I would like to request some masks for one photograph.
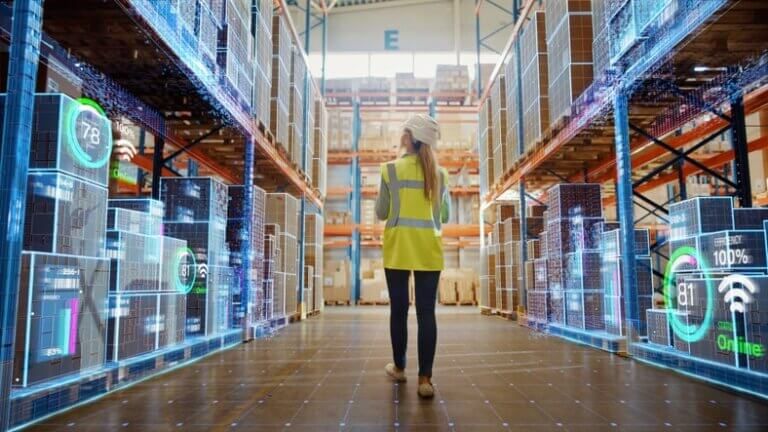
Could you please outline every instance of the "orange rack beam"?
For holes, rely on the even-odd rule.
[[[356,228],[363,235],[383,235],[384,225],[364,225],[346,224],[336,225],[328,224],[324,226],[324,235],[330,237],[344,237],[351,236]],[[443,237],[479,237],[480,233],[480,229],[479,225],[469,224],[447,224],[443,226],[442,233]]]
[[[664,140],[670,146],[677,149],[695,141],[704,138],[728,125],[726,121],[716,116],[693,129],[678,136],[674,136]],[[635,138],[632,144],[632,153],[637,156],[632,158],[632,168],[639,168],[652,161],[669,153],[664,148],[655,147],[645,151],[653,143],[643,138]],[[615,179],[615,157],[609,157],[599,163],[588,171],[587,176],[591,181],[602,183]],[[746,116],[758,111],[768,104],[768,86],[763,86],[745,96],[744,106]],[[583,176],[575,175],[570,179],[577,182]]]
[[[669,174],[663,175],[640,185],[634,189],[640,192],[646,192],[669,183],[677,181],[679,177],[677,171]],[[734,160],[735,154],[733,150],[729,150],[718,154],[708,159],[700,161],[702,164],[711,169],[718,168]],[[768,136],[763,136],[748,143],[748,152],[752,152],[762,150],[768,148]],[[685,164],[683,168],[684,176],[689,176],[697,174],[702,171],[694,165],[689,164]],[[615,204],[615,195],[604,199],[604,205]]]
[[[142,169],[151,173],[153,170],[153,160],[151,156],[137,154],[131,161],[132,164],[137,166]],[[170,170],[164,167],[163,166],[162,173],[163,176],[175,176],[175,174]]]
[[[343,165],[350,164],[354,157],[359,157],[361,165],[366,166],[373,166],[397,159],[398,152],[392,151],[361,151],[357,152],[347,151],[332,151],[328,153],[328,164],[333,165]],[[477,154],[469,151],[438,151],[438,161],[441,166],[445,168],[462,168],[466,166],[471,169],[479,169],[479,160]]]
[[[340,186],[338,187],[327,187],[326,196],[329,198],[339,198],[348,196],[352,191],[352,187],[346,186]]]
[[[450,193],[457,196],[478,195],[480,192],[479,186],[455,186],[450,189]],[[326,196],[329,198],[346,198],[352,191],[351,187],[340,186],[342,187],[328,187]],[[361,194],[363,198],[371,199],[376,197],[378,194],[378,187],[371,186],[361,188]]]

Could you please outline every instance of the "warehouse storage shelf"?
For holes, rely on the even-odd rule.
[[[711,118],[704,121],[691,130],[669,138],[665,142],[673,148],[679,148],[707,137],[728,125],[724,119],[718,116],[711,116]],[[639,138],[632,141],[631,147],[633,156],[632,163],[633,169],[640,168],[655,160],[665,156],[669,156],[668,152],[656,146],[650,140]],[[586,176],[591,181],[602,183],[612,180],[615,176],[615,165],[616,161],[613,156],[600,161],[588,169]],[[749,115],[759,111],[768,104],[768,86],[762,86],[744,95],[744,104],[745,114]],[[730,108],[723,111],[724,115],[730,115]],[[578,176],[573,176],[571,180],[578,181]]]
[[[364,151],[354,152],[337,150],[328,153],[328,165],[346,165],[350,163],[353,158],[358,157],[360,161],[361,166],[369,166],[378,165],[393,160],[397,158],[397,152],[391,151]],[[476,153],[469,151],[460,151],[442,150],[437,153],[439,166],[449,169],[457,169],[465,167],[477,170],[479,167],[479,161]]]
[[[395,105],[379,106],[359,105],[360,112],[372,112],[370,113],[380,112],[411,113],[418,112],[427,113],[429,106],[397,106]],[[438,114],[477,114],[478,105],[456,106],[434,105],[434,111]],[[330,108],[344,112],[354,111],[354,107],[350,105],[335,105],[330,101],[326,104]]]
[[[594,0],[590,1],[525,2],[514,31],[482,97],[479,116],[485,128],[480,134],[484,217],[497,222],[483,247],[482,306],[489,311],[503,311],[506,291],[518,291],[526,325],[571,341],[622,354],[763,397],[768,395],[765,372],[760,285],[766,283],[762,222],[766,209],[752,209],[748,153],[768,149],[768,136],[748,138],[745,117],[768,108],[768,44],[747,35],[768,33],[763,2],[747,0]],[[543,56],[566,45],[585,59],[570,60],[572,68],[589,66],[572,77],[571,100],[553,102],[556,85],[536,91],[541,99],[549,97],[549,127],[534,141],[522,135],[529,125],[519,114],[521,77],[521,50]],[[530,201],[547,201],[546,227],[535,241],[526,235],[521,218],[490,214],[492,204],[499,211],[509,199],[530,210]],[[502,161],[504,137],[495,130],[506,112],[518,114],[516,131],[505,138],[516,142],[512,160]],[[687,177],[700,174],[713,179],[706,198],[687,198],[705,193],[705,187],[687,190]],[[498,221],[517,221],[518,242],[505,243]],[[740,287],[753,293],[746,308],[733,304],[734,290]],[[538,39],[520,48],[530,24],[539,24]],[[517,102],[497,97],[505,81],[517,94]],[[643,195],[671,182],[665,199]],[[560,71],[559,56],[549,56],[549,78]],[[615,207],[619,223],[607,221],[602,209]],[[734,264],[720,258],[729,254],[750,257]],[[662,280],[664,301],[652,298]],[[562,29],[569,18],[571,34],[560,40]],[[518,271],[517,283],[507,281],[510,268]],[[721,268],[707,268],[712,255]],[[546,18],[546,35],[539,31]],[[719,281],[717,292],[710,284]],[[731,195],[740,200],[735,207]]]
[[[97,81],[90,76],[95,73],[90,67],[80,62],[56,41],[44,33],[42,37],[44,42],[41,47],[41,58],[47,63],[61,63],[71,70],[79,72],[78,78],[82,79],[84,87],[95,97],[108,95],[118,100],[131,100],[136,105],[132,107],[133,112],[125,113],[133,120],[154,133],[165,137],[166,142],[171,146],[178,149],[189,146],[189,144],[169,130],[158,112],[137,100],[134,95],[127,92],[118,86],[107,77],[101,77]],[[185,152],[208,170],[209,174],[218,176],[231,183],[241,182],[239,175],[221,164],[208,155],[203,153],[197,148],[188,148]],[[11,10],[6,6],[1,6],[0,11],[0,40],[6,43],[10,42]],[[153,166],[152,153],[137,154],[132,161],[133,164],[151,173]],[[117,103],[105,100],[101,102],[110,108],[114,104],[118,112],[126,108]],[[175,176],[179,174],[173,170],[164,166],[161,173],[164,176]]]
[[[301,194],[318,206],[323,207],[321,198],[306,180],[303,174],[281,155],[269,136],[270,132],[257,122],[234,97],[219,85],[218,77],[192,56],[176,41],[163,33],[163,23],[148,13],[148,7],[141,1],[116,0],[106,2],[86,0],[78,3],[77,7],[61,2],[46,4],[43,28],[50,36],[76,56],[115,80],[118,84],[162,113],[173,113],[165,121],[166,127],[158,132],[176,149],[185,149],[194,140],[220,127],[225,126],[211,137],[211,142],[220,143],[223,139],[226,145],[206,145],[185,150],[189,156],[207,166],[217,175],[233,183],[241,183],[240,177],[235,174],[242,170],[245,141],[251,136],[255,141],[260,171],[265,174],[265,179],[286,178],[294,194]],[[102,31],[100,37],[86,37],[77,30],[88,31],[75,23],[83,21],[109,23],[113,31]],[[134,56],[114,55],[117,46],[130,50]],[[148,167],[150,162],[146,156],[138,160],[139,166]],[[291,28],[295,43],[300,44],[295,28]]]
[[[452,195],[478,195],[480,192],[479,186],[452,186],[449,190]],[[327,198],[331,199],[340,198],[347,198],[353,191],[351,187],[335,187],[333,188],[329,188],[327,194]],[[361,190],[361,196],[365,198],[377,198],[379,189],[376,187],[363,187]]]
[[[738,368],[688,356],[681,356],[678,350],[671,347],[655,346],[651,344],[633,344],[629,350],[634,359],[656,366],[663,366],[697,379],[704,379],[717,385],[727,384],[728,386],[764,399],[768,393],[768,385],[764,374],[745,369]]]
[[[415,109],[425,109],[432,106],[439,112],[474,112],[476,106],[472,103],[469,91],[451,92],[437,92],[433,91],[415,92],[401,90],[383,91],[340,91],[330,88],[326,93],[328,107],[351,110],[355,101],[359,102],[362,111],[376,111],[380,110],[393,111],[409,111]]]
[[[745,91],[745,104],[752,113],[764,105],[764,89],[760,89],[759,73],[752,71],[742,71],[732,74],[694,72],[694,65],[701,61],[700,47],[709,46],[727,38],[738,26],[733,22],[741,22],[759,32],[760,25],[751,22],[751,15],[759,5],[746,1],[724,7],[724,1],[706,3],[699,16],[700,22],[694,20],[678,34],[670,35],[675,44],[664,43],[641,63],[645,69],[632,68],[620,77],[606,76],[595,81],[571,106],[572,116],[563,118],[546,132],[542,141],[537,143],[509,167],[498,183],[490,186],[482,205],[487,206],[523,179],[528,191],[542,191],[552,185],[565,181],[611,182],[613,171],[605,171],[615,165],[614,146],[613,102],[618,86],[642,82],[650,66],[661,59],[670,58],[665,63],[675,74],[679,82],[720,82],[743,86],[750,91]],[[657,90],[652,100],[642,91],[636,91],[630,101],[629,119],[631,123],[660,137],[678,129],[693,119],[690,112],[659,123],[659,119],[672,108],[682,106],[680,101]],[[652,146],[653,142],[643,136],[632,139],[632,157],[634,170],[640,175],[653,171],[651,163],[670,153]],[[746,44],[738,49],[720,53],[714,51],[704,62],[714,70],[750,59],[745,55],[754,45]],[[695,141],[710,132],[724,127],[717,118],[678,137],[672,137],[668,143],[676,148]],[[519,28],[516,26],[503,54],[509,53],[518,37]],[[521,16],[526,16],[535,6],[536,0],[525,3]],[[486,88],[480,104],[489,97],[492,82]],[[498,63],[494,71],[493,80],[501,73],[502,63]],[[646,83],[652,93],[654,84],[652,77]],[[750,81],[755,75],[759,81]],[[753,69],[762,67],[758,63]]]
[[[734,161],[736,156],[733,150],[712,154],[697,158],[703,166],[711,170],[716,170]],[[676,172],[661,175],[654,179],[638,186],[634,189],[639,192],[646,192],[667,184],[677,182],[680,175]],[[764,136],[750,141],[748,145],[748,152],[750,153],[768,149],[768,137]],[[687,163],[683,168],[683,174],[685,177],[699,174],[703,172],[701,168]],[[604,205],[610,205],[615,204],[616,200],[615,194],[604,199]],[[768,198],[754,200],[755,206],[763,206],[768,205]],[[640,175],[644,172],[640,170]]]
[[[585,345],[612,353],[623,354],[627,352],[627,340],[625,336],[619,336],[610,334],[606,332],[585,331],[566,326],[554,324],[548,324],[546,329],[549,333],[570,341]]]
[[[8,177],[15,177],[9,196],[26,191],[26,214],[16,229],[22,253],[2,248],[12,274],[29,273],[18,280],[19,310],[6,308],[2,319],[18,324],[8,332],[17,342],[3,345],[4,369],[11,368],[0,397],[7,411],[0,413],[0,429],[16,428],[126,386],[260,336],[268,336],[291,320],[289,316],[266,314],[264,306],[273,305],[271,281],[261,279],[276,263],[263,263],[264,236],[263,191],[253,184],[299,196],[302,203],[289,214],[322,213],[321,176],[309,177],[306,159],[325,157],[309,150],[301,163],[280,153],[255,99],[251,73],[246,66],[257,50],[236,51],[238,30],[250,36],[250,20],[272,15],[272,1],[207,0],[171,1],[128,0],[49,2],[30,0],[0,6],[0,42],[16,55],[6,56],[3,80],[25,83],[22,90],[10,85],[0,107],[32,127],[26,133],[15,127],[13,153],[28,154],[30,163],[18,163]],[[282,230],[292,229],[293,242],[284,231],[276,235],[293,274],[285,273],[285,298],[294,309],[302,302],[301,276],[310,275],[303,292],[314,293],[322,274],[310,266],[322,266],[322,239],[313,236],[315,252],[304,269],[304,222],[293,225],[281,222]],[[131,177],[115,177],[113,153],[122,138],[141,152],[131,162],[152,174],[152,198],[108,200],[128,193],[142,195],[141,171],[132,166]],[[323,128],[310,120],[303,126],[320,137]],[[322,147],[322,137],[302,141],[303,146]],[[294,46],[302,46],[288,15]],[[321,97],[312,92],[312,106],[323,106]],[[220,62],[237,52],[237,64]],[[246,71],[238,79],[229,73],[242,68]],[[286,2],[277,1],[287,16]],[[4,146],[3,161],[11,147]]]

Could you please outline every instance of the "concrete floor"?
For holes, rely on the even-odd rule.
[[[275,337],[246,344],[109,395],[93,403],[43,421],[30,430],[95,431],[129,430],[140,431],[388,431],[509,431],[702,431],[715,430],[768,431],[768,404],[703,384],[680,375],[536,333],[499,318],[481,316],[474,307],[439,307],[439,344],[435,370],[436,399],[422,402],[416,395],[415,316],[411,317],[408,384],[393,385],[385,376],[382,368],[390,359],[387,307],[327,308],[321,316],[287,327]]]

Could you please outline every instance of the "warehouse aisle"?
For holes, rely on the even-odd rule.
[[[416,397],[415,368],[409,369],[409,383],[397,386],[386,379],[382,370],[389,357],[386,307],[360,307],[356,308],[328,308],[320,317],[287,327],[278,337],[244,345],[108,396],[92,404],[46,420],[31,430],[101,431],[110,430],[160,431],[165,430],[215,431],[224,430],[265,431],[398,430],[425,431],[566,430],[570,431],[635,430],[649,431],[764,430],[768,427],[768,404],[722,391],[673,373],[538,334],[504,320],[479,315],[475,308],[440,307],[439,312],[440,335],[435,380],[437,395],[433,401],[421,401]],[[410,364],[415,365],[415,316],[411,316]]]

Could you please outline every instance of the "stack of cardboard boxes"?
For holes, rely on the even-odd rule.
[[[275,15],[273,19],[272,34],[273,54],[272,67],[270,129],[276,141],[288,151],[289,137],[290,79],[292,44],[287,24],[281,15]]]
[[[395,82],[397,97],[396,104],[401,105],[426,104],[429,98],[430,80],[423,78],[415,78],[413,73],[396,73]]]
[[[337,109],[332,109],[327,112],[328,125],[327,134],[327,144],[329,150],[350,150],[352,147],[352,115],[351,111],[344,111]]]
[[[441,100],[456,100],[465,98],[469,88],[469,74],[467,65],[437,65],[435,81],[432,90],[432,97]]]
[[[507,100],[505,92],[505,76],[499,75],[491,88],[491,93],[490,97],[493,116],[490,131],[494,157],[494,183],[498,183],[500,178],[506,173],[510,159],[507,155],[508,154],[507,133]]]
[[[380,260],[363,259],[361,262],[361,288],[360,301],[363,303],[389,303],[389,298],[383,266],[383,262]]]
[[[441,274],[439,293],[439,300],[441,304],[476,304],[476,288],[478,285],[478,277],[474,270],[458,269],[445,269]]]
[[[546,27],[545,14],[542,9],[532,14],[530,21],[525,24],[522,36],[521,44],[522,102],[520,109],[523,114],[523,136],[524,150],[526,151],[540,141],[544,132],[549,126],[549,104],[548,93],[549,87],[548,64],[548,58],[546,40]]]
[[[550,124],[556,124],[562,117],[571,115],[571,105],[591,83],[593,78],[592,33],[592,23],[591,2],[579,0],[546,1],[545,8],[546,18],[545,22],[547,42],[547,52],[554,54],[547,58],[549,88],[548,92]]]
[[[323,285],[323,296],[326,303],[346,302],[347,304],[350,300],[350,263],[346,260],[326,260],[324,266]]]
[[[366,104],[371,104],[375,105],[380,104],[390,104],[391,82],[388,78],[372,77],[366,77],[358,81],[358,93],[361,103]]]

